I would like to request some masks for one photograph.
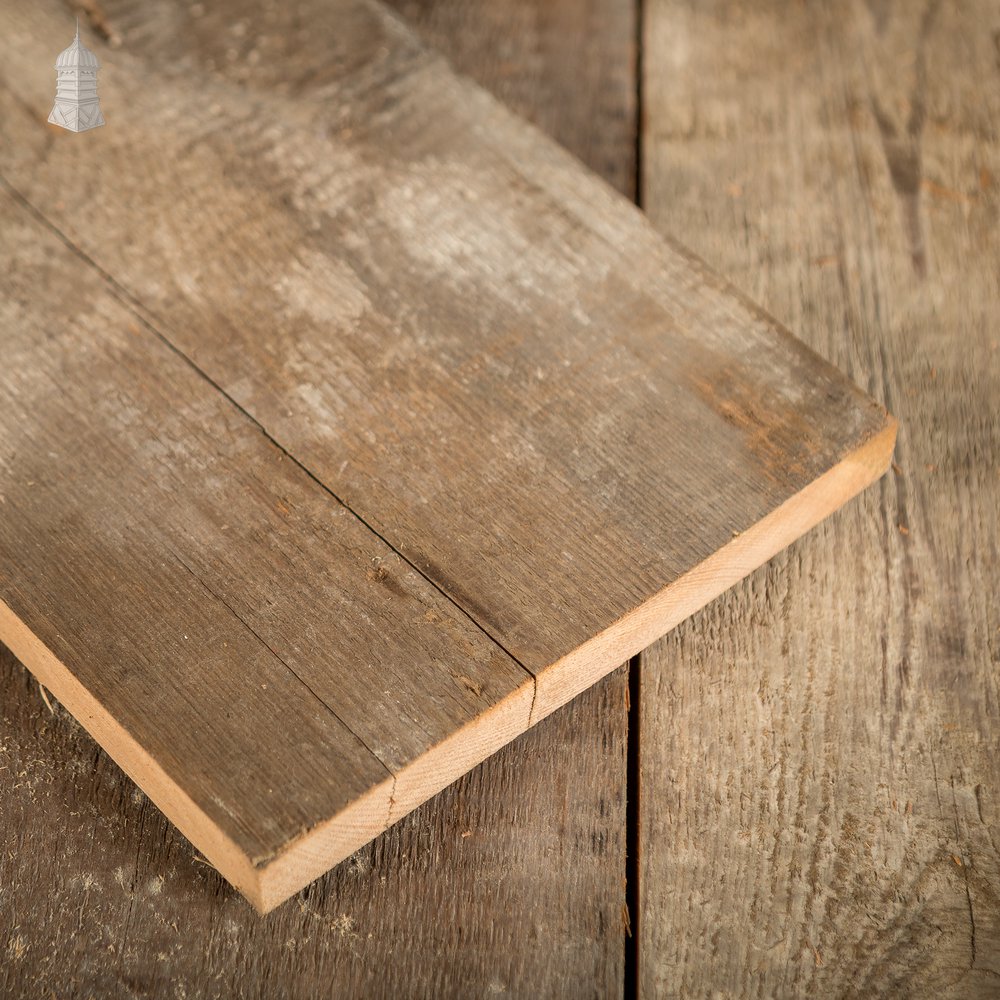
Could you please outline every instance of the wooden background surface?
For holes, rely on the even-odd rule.
[[[0,658],[0,837],[0,995],[13,997],[618,996],[640,986],[643,996],[887,995],[976,997],[1000,995],[1000,609],[1000,224],[1000,12],[994,3],[754,3],[594,0],[398,0],[395,6],[452,60],[642,203],[660,229],[689,245],[889,407],[903,421],[894,475],[646,653],[634,667],[630,714],[627,667],[611,675],[263,921],[214,874],[57,705],[51,713],[33,680],[8,654]]]

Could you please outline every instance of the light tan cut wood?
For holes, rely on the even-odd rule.
[[[995,3],[688,3],[655,0],[645,5],[645,204],[655,224],[693,247],[900,415],[901,431],[893,472],[877,488],[642,655],[639,963],[642,996],[983,998],[1000,996],[1000,343],[1000,11]]]
[[[895,429],[885,411],[685,252],[661,241],[640,215],[563,152],[451,72],[381,7],[352,0],[279,11],[248,6],[248,25],[266,25],[281,43],[298,45],[294,63],[279,50],[258,53],[259,69],[233,57],[221,22],[190,49],[192,8],[167,4],[109,7],[131,44],[102,74],[107,138],[71,149],[37,125],[31,107],[46,91],[39,40],[55,33],[62,19],[51,2],[10,12],[11,68],[20,90],[0,92],[16,141],[0,150],[0,171],[39,227],[51,227],[137,316],[139,341],[173,348],[212,393],[290,465],[315,505],[277,490],[277,506],[323,521],[329,506],[392,554],[355,562],[357,594],[338,578],[337,605],[315,584],[330,572],[324,551],[283,536],[278,544],[244,518],[222,539],[184,549],[180,564],[328,709],[391,776],[389,819],[412,807],[590,683],[853,495],[886,467]],[[331,815],[292,833],[283,823],[252,854],[261,905],[270,906],[334,860],[343,824]],[[34,585],[31,607],[17,614],[36,632],[56,582],[48,565],[20,563]],[[448,611],[415,618],[397,604],[420,585]],[[332,657],[331,639],[375,643],[384,630],[385,648]],[[427,632],[440,653],[421,647],[424,669],[412,672],[408,643]],[[154,448],[135,449],[137,477],[162,458]],[[36,539],[38,522],[12,521],[11,538]],[[171,510],[172,524],[204,515],[194,503]],[[390,622],[381,627],[368,608],[376,593]],[[465,656],[481,657],[481,670],[462,671]],[[147,521],[150,533],[162,532],[159,511]],[[340,636],[337,621],[363,622]]]

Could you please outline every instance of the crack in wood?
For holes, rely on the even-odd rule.
[[[495,637],[483,623],[453,597],[446,588],[412,561],[387,538],[341,499],[335,492],[273,436],[262,423],[243,407],[169,338],[152,323],[152,315],[136,298],[53,223],[0,173],[0,184],[25,208],[88,266],[98,274],[118,301],[133,314],[146,329],[184,362],[242,415],[255,426],[267,441],[293,462],[303,473],[341,506],[438,592],[495,645],[532,678],[536,675]]]

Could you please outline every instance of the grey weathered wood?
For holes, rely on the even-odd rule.
[[[429,609],[416,621],[385,590],[406,601],[412,589],[379,561],[350,541],[311,560],[292,532],[275,547],[256,537],[254,509],[236,512],[246,531],[222,541],[224,507],[213,508],[208,545],[191,536],[181,556],[256,637],[392,774],[326,817],[313,809],[295,833],[266,813],[244,839],[224,830],[243,867],[257,870],[256,902],[269,908],[338,857],[343,844],[371,836],[756,566],[882,473],[895,433],[883,410],[684,252],[657,239],[644,220],[550,143],[453,75],[378,6],[358,1],[251,15],[266,59],[250,73],[212,11],[199,49],[190,47],[191,8],[168,5],[136,8],[120,19],[130,52],[101,82],[109,113],[117,101],[120,127],[111,140],[71,150],[35,127],[30,108],[43,89],[38,42],[59,21],[50,4],[11,11],[11,66],[24,95],[3,94],[15,138],[0,160],[16,197],[43,208],[48,221],[138,317],[136,381],[168,341],[249,428],[252,420],[327,491],[302,517],[314,534],[340,500],[470,619],[498,644],[491,654],[468,647],[469,621]],[[13,647],[86,719],[91,702],[69,698],[80,672],[49,640],[81,627],[50,595],[88,560],[71,554],[65,567],[21,558],[11,576]],[[360,635],[381,631],[373,601],[406,637],[351,676],[352,631],[331,653],[331,597],[363,622]],[[173,719],[135,703],[143,725],[127,726],[147,759],[167,761],[177,787],[189,794],[197,782],[167,749]],[[132,767],[146,788],[222,868],[229,857],[204,839],[202,801],[176,806],[143,768]],[[198,513],[190,480],[183,480],[176,512],[148,520],[150,551],[181,537],[184,520]],[[214,701],[241,668],[224,662],[165,695],[198,702],[201,683]],[[126,595],[143,595],[145,571],[117,550],[105,570]],[[127,450],[137,483],[161,470],[141,424]],[[37,538],[42,516],[24,499],[10,520],[10,542]],[[136,614],[137,647],[157,660],[177,654]],[[213,802],[244,827],[258,810],[235,810],[223,771]],[[94,406],[96,432],[83,420],[79,448],[123,422]],[[375,680],[381,657],[406,671],[419,647],[409,684]],[[415,634],[451,632],[451,653],[438,660]],[[332,556],[363,576],[353,596],[338,563],[328,588],[324,569]],[[278,556],[302,579],[273,586],[267,572]],[[57,478],[61,456],[38,449],[39,478]],[[464,656],[483,657],[483,680],[459,672]],[[87,393],[117,399],[119,373]],[[243,451],[222,442],[219,461],[244,462]],[[454,691],[461,686],[480,702],[468,715]],[[268,746],[269,736],[244,725],[240,738]],[[254,847],[273,826],[278,847],[259,853]],[[108,711],[107,699],[87,680],[85,695]],[[200,412],[182,393],[179,423]],[[103,614],[94,631],[106,636],[114,617]],[[297,755],[309,757],[310,737],[302,730]],[[138,254],[128,246],[135,233],[148,233]],[[280,50],[298,44],[294,65]]]
[[[58,187],[64,198],[47,216],[142,303],[153,324],[351,508],[468,612],[484,630],[538,677],[536,719],[607,669],[607,658],[584,644],[600,635],[627,654],[642,648],[629,615],[884,427],[884,416],[834,372],[673,247],[662,245],[645,223],[555,147],[511,118],[494,101],[460,83],[372,5],[360,2],[307,9],[306,74],[264,54],[253,73],[232,57],[219,21],[204,48],[172,70],[191,21],[185,8],[134,8],[136,70],[125,66],[102,83],[109,108],[117,97],[123,135],[192,102],[188,80],[219,68],[211,104],[193,120],[155,131],[141,146],[108,143],[72,153],[33,130],[23,105],[11,107],[22,139],[2,161],[12,183],[32,202]],[[113,197],[101,179],[136,172],[142,198]],[[142,226],[164,235],[132,254],[127,239]],[[153,55],[164,85],[135,91]],[[29,95],[43,84],[15,52]],[[87,226],[99,219],[100,239],[87,239]],[[97,186],[83,198],[80,171]],[[322,64],[307,46],[325,46]],[[44,9],[32,16],[45,34]]]
[[[418,29],[423,40],[448,56],[453,68],[483,84],[509,108],[539,127],[625,196],[635,199],[637,106],[636,64],[637,18],[633,3],[610,4],[607,0],[505,0],[500,4],[483,0],[394,0],[392,6]]]
[[[642,996],[996,997],[1000,992],[1000,742],[998,687],[1000,552],[1000,81],[997,44],[1000,16],[995,4],[690,4],[653,0],[645,20],[645,206],[658,227],[684,241],[890,407],[902,420],[895,468],[887,480],[643,655],[641,712],[642,850],[640,953]]]
[[[0,956],[0,994],[13,997],[72,996],[309,997],[320,995],[489,995],[502,989],[512,996],[618,995],[621,991],[623,923],[625,676],[617,671],[496,755],[262,922],[211,869],[193,859],[190,846],[58,705],[51,716],[32,677],[0,649]],[[477,5],[445,3],[405,11],[459,67],[498,89],[517,79],[517,93],[502,92],[520,111],[545,120],[559,139],[629,193],[633,147],[631,53],[601,64],[572,58],[596,36],[633,37],[632,11],[614,3],[596,4],[579,36],[550,26],[553,4],[547,0],[544,13],[525,23],[525,9],[482,3],[479,13],[505,57],[504,64],[482,59],[477,36],[468,30]],[[599,114],[573,97],[577,84],[606,96]]]

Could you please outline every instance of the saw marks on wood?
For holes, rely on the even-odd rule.
[[[91,728],[184,831],[263,909],[273,905],[734,583],[879,476],[888,463],[896,428],[884,410],[685,251],[661,240],[636,210],[546,139],[452,72],[380,6],[347,0],[297,11],[246,8],[247,23],[262,36],[256,72],[230,53],[224,32],[197,28],[188,5],[108,5],[127,43],[101,73],[108,129],[75,147],[39,125],[34,109],[50,99],[44,46],[65,27],[54,1],[9,12],[11,79],[0,102],[15,137],[0,153],[17,269],[4,323],[15,349],[3,377],[4,521],[4,640]]]

